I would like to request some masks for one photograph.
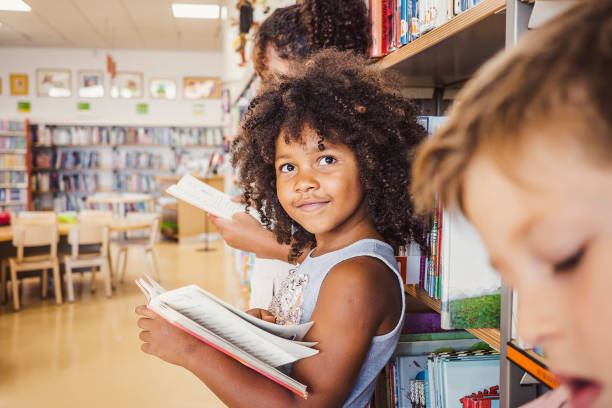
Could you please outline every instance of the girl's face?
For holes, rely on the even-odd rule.
[[[321,151],[318,147],[319,136],[307,126],[303,132],[301,141],[285,143],[282,133],[276,140],[276,154],[275,159],[277,195],[282,206],[289,216],[309,232],[316,235],[339,231],[361,221],[366,213],[361,184],[359,178],[358,165],[354,154],[346,145],[324,142],[325,149]]]
[[[513,163],[508,172],[502,172],[494,156],[484,152],[478,153],[467,170],[463,192],[465,213],[479,231],[488,249],[491,261],[506,283],[518,290],[518,334],[527,344],[542,345],[552,370],[571,388],[573,408],[586,407],[608,408],[612,406],[612,365],[609,354],[612,343],[612,164],[605,165],[584,150],[584,141],[574,136],[587,131],[579,120],[573,117],[564,120],[546,121],[530,128],[521,141],[521,149],[512,155]]]

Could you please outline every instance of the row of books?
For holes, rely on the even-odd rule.
[[[402,335],[393,358],[389,361],[377,382],[375,392],[375,407],[380,408],[444,408],[451,407],[474,408],[499,408],[499,354],[466,332],[455,332]]]
[[[91,169],[100,167],[100,153],[97,151],[74,151],[46,152],[38,151],[33,154],[35,167],[42,168],[57,168],[61,169],[68,168],[87,168]]]
[[[114,152],[112,159],[113,167],[117,169],[124,168],[153,169],[166,169],[175,167],[174,160],[174,155],[170,155],[170,156],[157,153],[144,152],[138,151],[122,151],[118,152]]]
[[[21,154],[0,154],[0,167],[10,168],[17,167],[25,167],[26,161],[25,155]]]
[[[149,192],[155,192],[159,191],[158,183],[155,175],[145,174],[147,175],[139,174],[116,174],[113,179],[113,183],[112,187],[113,191]]]
[[[189,152],[185,152],[181,154],[177,154],[176,173],[181,174],[192,173],[194,172],[202,177],[208,177],[222,173],[221,168],[223,164],[223,156],[217,151],[202,155],[203,154],[193,151]]]
[[[383,56],[413,41],[429,31],[443,24],[455,16],[477,4],[481,0],[366,0],[369,2],[372,40],[371,57],[378,57]]]
[[[190,128],[168,127],[129,127],[107,126],[65,126],[39,125],[32,127],[33,142],[36,145],[139,145],[179,146],[200,145],[208,145],[213,146],[222,144],[223,138],[222,130],[218,128]]]
[[[26,142],[26,137],[4,137],[0,136],[0,149],[27,149]]]
[[[97,191],[100,187],[99,178],[98,174],[68,174],[48,173],[38,173],[31,176],[32,189],[37,192],[71,192],[75,191],[82,192],[86,191],[91,192]]]
[[[501,305],[501,280],[490,264],[487,252],[477,231],[458,211],[449,211],[437,205],[433,210],[429,231],[426,238],[429,245],[428,252],[420,257],[417,281],[414,257],[412,262],[411,283],[415,283],[431,297],[435,299],[441,299],[442,328],[447,329],[480,328],[499,328]],[[446,117],[421,117],[417,120],[431,134],[444,123]]]
[[[0,132],[24,132],[25,130],[25,122],[23,121],[9,120],[0,120]]]
[[[14,188],[0,188],[0,203],[13,202],[18,202],[22,201],[26,197],[22,193],[22,189]]]
[[[26,173],[22,171],[2,171],[0,174],[0,184],[24,184],[27,182]]]

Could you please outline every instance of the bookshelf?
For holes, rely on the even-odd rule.
[[[497,52],[503,49],[505,44],[505,16],[506,0],[482,0],[481,2],[451,19],[444,24],[424,34],[415,40],[382,58],[379,62],[386,69],[391,68],[400,72],[406,77],[408,86],[421,87],[442,87],[459,83],[468,79],[474,73],[476,69]]]
[[[513,46],[522,33],[526,32],[533,5],[524,0],[481,0],[479,3],[409,43],[379,59],[378,64],[384,69],[397,71],[405,78],[407,87],[424,88],[434,88],[433,96],[436,116],[444,114],[443,110],[442,95],[449,89],[458,88],[473,75],[478,68],[499,51]],[[502,290],[501,303],[500,329],[471,329],[467,330],[500,351],[500,387],[501,391],[500,406],[504,408],[519,406],[533,399],[536,395],[534,388],[521,385],[521,381],[525,373],[529,373],[543,384],[550,387],[552,377],[543,358],[529,350],[522,350],[516,343],[512,343],[512,291],[504,286]],[[440,300],[433,299],[424,291],[413,285],[407,285],[405,289],[406,293],[439,313],[441,307]]]
[[[102,124],[36,123],[31,126],[32,158],[32,189],[34,209],[70,210],[86,206],[87,197],[97,193],[112,192],[148,193],[157,196],[161,194],[157,180],[159,176],[185,173],[194,170],[207,171],[219,163],[210,161],[218,151],[220,157],[223,144],[223,129],[219,126],[137,126]]]
[[[5,211],[16,212],[28,209],[31,197],[29,189],[29,175],[30,171],[29,164],[30,160],[29,153],[29,126],[27,121],[23,120],[0,120],[0,211]]]
[[[441,300],[432,298],[424,290],[419,288],[418,285],[410,284],[404,287],[406,293],[420,301],[428,307],[438,313],[441,313]],[[500,350],[500,330],[493,328],[482,328],[478,329],[466,329],[466,330],[482,340],[498,351]]]

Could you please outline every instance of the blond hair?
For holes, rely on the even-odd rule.
[[[460,92],[443,129],[421,145],[414,163],[412,191],[416,210],[422,213],[433,211],[436,195],[446,207],[458,206],[462,210],[462,191],[466,169],[475,155],[485,149],[494,155],[519,145],[521,133],[528,125],[569,107],[582,115],[592,131],[585,135],[598,152],[612,155],[612,0],[590,0],[581,3],[548,24],[525,35],[513,50],[501,53],[483,66]]]

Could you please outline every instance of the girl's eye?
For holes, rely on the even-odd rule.
[[[287,163],[288,164],[284,164],[279,167],[280,172],[286,173],[295,170],[295,166],[291,164]]]
[[[579,265],[580,261],[581,261],[585,251],[585,248],[581,248],[580,250],[565,260],[555,265],[554,268],[556,274],[564,274],[572,271],[575,267]]]
[[[319,165],[325,166],[333,164],[338,160],[331,156],[323,156],[319,161]]]

